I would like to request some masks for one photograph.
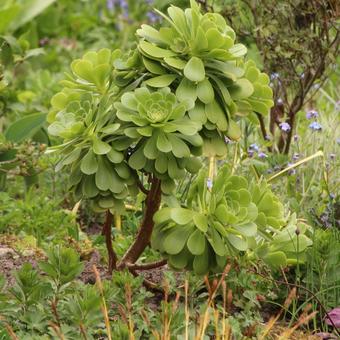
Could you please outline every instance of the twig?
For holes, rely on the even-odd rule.
[[[144,278],[143,279],[143,285],[149,290],[159,292],[163,294],[164,294],[164,290],[161,289],[158,285],[151,281]],[[139,275],[135,270],[128,268],[129,271],[136,277],[140,276]]]
[[[167,260],[165,259],[155,262],[143,264],[127,264],[127,266],[129,269],[136,270],[147,270],[157,268],[163,266],[167,264]]]
[[[149,192],[150,191],[146,189],[143,184],[139,178],[140,177],[137,177],[136,182],[136,183],[138,187],[144,194],[148,195]]]
[[[117,256],[113,249],[112,242],[112,235],[111,228],[113,220],[113,216],[109,210],[107,210],[106,215],[106,219],[103,228],[102,233],[105,237],[106,246],[108,254],[109,260],[108,270],[111,275],[113,271],[113,270],[117,269]]]

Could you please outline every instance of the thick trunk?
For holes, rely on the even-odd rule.
[[[161,201],[161,183],[159,179],[154,178],[152,181],[151,187],[146,199],[146,207],[144,217],[135,240],[126,253],[118,265],[118,269],[123,269],[129,264],[135,263],[143,252],[150,242],[151,237],[154,225],[153,218],[154,214],[158,211]]]

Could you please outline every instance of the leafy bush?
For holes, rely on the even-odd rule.
[[[210,270],[221,271],[226,262],[226,255],[253,249],[260,244],[262,249],[256,253],[278,265],[287,263],[285,252],[280,247],[271,249],[262,244],[276,237],[285,222],[282,206],[266,187],[260,185],[249,188],[246,180],[239,176],[232,176],[224,167],[214,181],[211,193],[206,190],[203,174],[192,187],[188,210],[181,208],[164,208],[153,217],[160,205],[162,195],[172,195],[179,179],[183,179],[187,173],[197,173],[200,167],[199,156],[221,156],[226,154],[226,137],[237,140],[242,136],[236,120],[243,117],[252,120],[256,113],[266,115],[273,104],[268,76],[258,70],[252,61],[245,61],[246,47],[235,42],[235,33],[218,13],[201,14],[196,1],[191,1],[191,7],[185,11],[172,5],[168,10],[169,17],[162,14],[168,23],[157,30],[145,24],[137,32],[139,38],[136,50],[125,53],[103,49],[97,52],[87,52],[83,57],[72,62],[69,77],[62,82],[64,89],[52,98],[52,109],[49,114],[49,133],[62,139],[62,143],[49,149],[63,153],[59,168],[69,166],[71,172],[69,181],[77,200],[85,198],[94,201],[94,208],[100,211],[108,210],[108,216],[124,211],[124,202],[129,195],[134,196],[140,190],[147,195],[145,217],[136,240],[119,264],[120,269],[136,261],[149,242],[154,222],[158,225],[154,245],[170,257],[170,263],[177,268],[193,268],[196,273],[203,274]],[[116,266],[116,256],[110,248],[111,241],[107,241],[110,257],[110,268]],[[139,177],[147,174],[151,187],[147,189]],[[106,229],[106,237],[111,239],[110,230]],[[111,227],[109,218],[106,228]]]
[[[78,228],[72,215],[64,210],[60,209],[58,201],[52,201],[36,194],[32,191],[23,199],[17,199],[11,198],[6,192],[0,192],[0,232],[29,235],[33,235],[36,239],[39,245],[43,243],[55,242],[56,243],[60,242],[68,236],[73,236]]]

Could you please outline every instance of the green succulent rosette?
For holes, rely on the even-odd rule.
[[[108,49],[105,48],[98,51],[99,52],[91,51],[87,52],[81,59],[76,59],[72,62],[71,67],[72,73],[66,73],[68,79],[61,81],[62,85],[69,88],[86,91],[90,91],[95,94],[101,94],[106,93],[110,85],[112,71],[113,53]]]
[[[283,210],[278,198],[266,186],[262,186],[262,198],[256,197],[258,190],[258,185],[249,183],[245,177],[232,174],[228,166],[222,166],[211,187],[205,171],[201,171],[196,181],[192,184],[185,207],[165,207],[158,211],[154,217],[155,227],[152,239],[152,246],[161,252],[168,261],[169,265],[176,269],[186,269],[193,270],[196,274],[203,275],[209,272],[219,272],[223,271],[228,256],[234,256],[240,254],[246,254],[253,258],[261,258],[272,266],[284,265],[294,262],[289,260],[294,244],[288,237],[286,222],[283,216]],[[302,236],[309,240],[301,249],[303,251],[310,241],[307,237]],[[274,216],[279,222],[273,223]]]
[[[227,167],[222,167],[210,190],[207,185],[206,171],[202,171],[192,186],[188,196],[187,207],[165,207],[155,214],[154,220],[156,224],[152,240],[152,246],[163,254],[168,260],[170,265],[177,269],[189,269],[200,275],[210,272],[222,272],[228,255],[246,251],[249,247],[248,239],[257,235],[257,226],[255,222],[258,215],[258,210],[252,199],[247,180],[241,176],[232,175]]]
[[[128,162],[129,166],[133,169],[153,173],[160,179],[162,179],[162,187],[163,191],[168,192],[174,185],[174,181],[183,177],[186,171],[193,172],[197,172],[201,165],[195,155],[200,155],[202,143],[202,139],[198,133],[201,128],[201,124],[196,121],[191,120],[187,114],[187,103],[179,102],[169,88],[163,88],[153,92],[145,87],[136,89],[132,92],[127,92],[122,95],[121,101],[115,104],[117,111],[117,116],[121,123],[125,135],[135,140]]]
[[[235,116],[252,116],[255,112],[266,115],[273,104],[271,90],[268,76],[258,70],[252,61],[243,61],[247,50],[244,45],[235,43],[235,33],[226,23],[224,19],[220,14],[214,13],[201,14],[199,7],[196,2],[191,0],[191,8],[184,10],[172,5],[168,10],[168,17],[161,13],[168,25],[157,30],[147,25],[143,25],[136,33],[141,37],[138,48],[143,57],[143,62],[151,77],[146,81],[147,85],[155,87],[171,86],[175,91],[179,100],[188,100],[195,103],[190,113],[191,119],[197,119],[205,126],[201,133],[204,138],[206,130],[216,130],[233,139],[239,139],[241,132],[235,121]],[[217,136],[209,141],[215,142]]]
[[[100,210],[112,209],[120,212],[124,207],[123,200],[128,196],[129,192],[136,192],[135,179],[135,173],[128,165],[126,161],[127,150],[132,142],[130,138],[124,135],[120,125],[117,120],[113,106],[113,99],[117,90],[109,91],[111,79],[106,67],[99,67],[103,60],[108,61],[110,53],[106,50],[102,50],[97,53],[87,53],[83,58],[72,64],[73,74],[73,81],[69,80],[63,83],[66,87],[52,98],[51,103],[52,107],[48,116],[49,125],[48,130],[49,134],[61,139],[62,143],[50,148],[49,152],[58,151],[63,154],[57,166],[57,171],[66,166],[70,169],[69,184],[74,191],[76,199],[87,198],[93,200],[95,209]],[[105,70],[106,75],[100,82],[97,74],[101,70]],[[79,70],[88,67],[88,73]]]
[[[134,49],[123,54],[120,50],[115,50],[113,54],[113,64],[114,68],[113,73],[113,83],[120,88],[130,87],[132,88],[137,86],[145,76],[145,68],[142,62],[142,59],[137,49]]]

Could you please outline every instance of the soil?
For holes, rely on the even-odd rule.
[[[33,268],[38,268],[37,261],[38,263],[36,254],[31,253],[31,254],[24,256],[25,255],[20,255],[6,245],[0,245],[0,274],[4,275],[8,285],[11,286],[13,285],[15,280],[12,272],[19,270],[23,264],[28,262],[32,264]]]

